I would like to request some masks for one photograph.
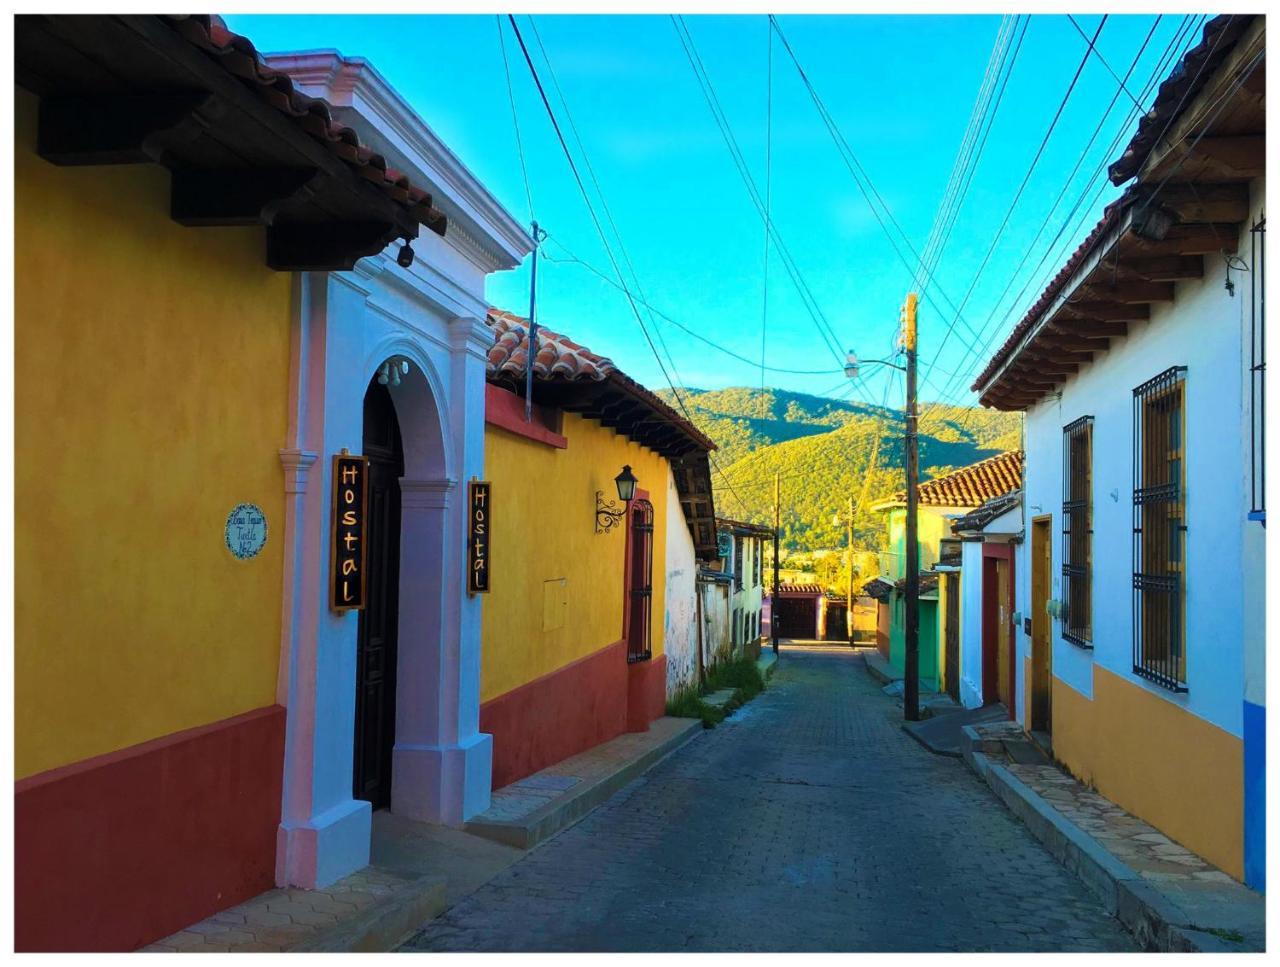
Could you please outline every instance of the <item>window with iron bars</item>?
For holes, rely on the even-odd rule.
[[[1251,228],[1251,253],[1249,269],[1251,288],[1250,327],[1251,472],[1251,502],[1250,519],[1265,522],[1265,214]]]
[[[1092,587],[1092,440],[1093,416],[1084,416],[1063,428],[1062,605],[1061,622],[1063,638],[1082,647],[1091,647]]]
[[[1185,513],[1185,367],[1177,365],[1134,389],[1133,510],[1133,672],[1171,690],[1187,691],[1185,617],[1186,518]]]
[[[742,536],[736,536],[734,540],[733,552],[734,558],[734,586],[736,590],[742,590],[744,586],[743,582],[744,572],[744,562],[743,558],[744,548],[744,542]]]

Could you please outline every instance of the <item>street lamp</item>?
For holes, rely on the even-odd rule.
[[[637,481],[629,465],[624,465],[622,471],[614,478],[620,500],[628,504],[634,497]]]
[[[637,481],[629,465],[624,465],[622,471],[614,478],[619,500],[624,504],[620,508],[614,500],[605,500],[603,491],[596,490],[595,533],[606,533],[625,516],[630,502],[634,499]]]

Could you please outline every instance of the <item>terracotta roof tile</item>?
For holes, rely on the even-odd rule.
[[[778,594],[787,594],[824,595],[824,590],[820,585],[812,583],[796,583],[782,582],[778,588]]]
[[[446,216],[433,207],[430,194],[412,185],[405,175],[388,166],[384,157],[361,143],[357,131],[333,120],[331,107],[322,99],[311,97],[297,89],[288,74],[266,65],[250,40],[229,30],[217,15],[182,15],[161,17],[176,33],[210,57],[229,73],[241,79],[260,99],[295,121],[298,127],[352,167],[356,173],[374,184],[389,197],[408,210],[416,220],[441,236],[446,232]]]
[[[1215,68],[1227,57],[1252,20],[1252,15],[1223,15],[1210,19],[1204,26],[1201,42],[1189,50],[1161,85],[1150,110],[1141,118],[1136,132],[1120,157],[1107,168],[1112,184],[1120,185],[1137,174],[1158,139],[1193,101],[1195,95],[1211,77]],[[1109,204],[1100,220],[1068,259],[989,361],[970,388],[979,393],[1007,359],[1011,358],[1022,339],[1059,294],[1104,235],[1118,222],[1125,209],[1134,201],[1136,185],[1131,185],[1122,196]]]
[[[1119,158],[1109,166],[1108,174],[1114,185],[1122,184],[1138,173],[1156,143],[1193,101],[1196,95],[1210,79],[1216,69],[1227,57],[1253,20],[1253,15],[1223,14],[1206,21],[1200,43],[1188,50],[1166,79],[1161,84],[1152,106],[1141,118],[1135,133]]]
[[[611,360],[593,353],[585,347],[556,332],[539,325],[537,334],[538,348],[534,369],[535,379],[602,380],[618,369]],[[528,350],[528,320],[506,311],[494,308],[489,310],[487,321],[495,333],[495,342],[488,354],[487,373],[491,379],[503,375],[523,378],[526,370]]]
[[[979,507],[987,501],[1021,488],[1023,471],[1023,451],[1016,450],[1005,452],[952,472],[919,484],[917,490],[920,506]],[[906,501],[906,490],[899,492],[890,500],[880,506],[902,505]]]

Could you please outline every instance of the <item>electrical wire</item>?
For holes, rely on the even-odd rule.
[[[965,380],[971,376],[1026,294],[1037,274],[1049,259],[1060,239],[1065,236],[1070,240],[1078,237],[1086,219],[1107,187],[1107,181],[1103,180],[1088,205],[1083,205],[1094,183],[1106,170],[1107,159],[1117,147],[1129,125],[1142,111],[1136,107],[1119,126],[1103,158],[1060,227],[1003,317],[993,329],[996,319],[994,312],[983,331],[986,338],[980,351],[973,355],[972,363],[966,368],[967,354],[956,371]],[[1194,41],[1195,27],[1187,29],[1195,17],[1186,17],[1177,31],[1173,40],[1169,43],[1139,96],[1144,97],[1157,86],[1165,75],[1170,57],[1176,58],[1178,49],[1185,42],[1187,46],[1182,51],[1183,56]],[[1035,290],[1043,289],[1060,255],[1042,276]],[[1070,236],[1066,231],[1077,211],[1082,212]],[[1015,279],[1030,255],[1029,249],[1010,279]],[[950,379],[945,386],[949,387],[954,384]],[[1206,18],[1200,18],[1201,26]],[[1052,210],[1045,220],[1052,216]]]
[[[692,425],[694,421],[673,381],[651,336],[635,301],[625,282],[621,269],[599,219],[560,126],[514,16],[509,14],[508,18],[520,47],[533,80],[580,193],[634,315],[667,383],[685,417]],[[712,454],[708,452],[709,464],[718,471],[742,509],[750,514],[748,506],[736,492],[716,463]]]

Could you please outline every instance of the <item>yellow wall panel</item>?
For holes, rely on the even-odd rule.
[[[665,531],[668,464],[663,457],[590,420],[566,412],[561,429],[569,444],[565,449],[553,448],[491,425],[486,427],[486,477],[493,482],[492,588],[483,605],[481,701],[485,702],[622,639],[626,534],[624,521],[605,534],[595,534],[595,493],[602,490],[606,500],[618,498],[614,478],[628,463],[654,508],[651,645],[655,660],[662,652],[665,608]],[[566,619],[561,623],[543,620],[548,611],[545,582],[563,580]]]
[[[15,570],[16,774],[24,776],[271,704],[275,697],[281,620],[283,491],[278,452],[286,436],[291,276],[266,269],[261,228],[186,229],[169,219],[169,175],[156,165],[60,168],[34,154],[36,100],[18,89],[15,164],[15,422],[16,478]],[[268,542],[257,558],[237,561],[223,543],[227,514],[240,502],[257,503],[268,517]]]
[[[1243,750],[1241,740],[1095,664],[1093,675],[1094,697],[1091,701],[1059,679],[1053,678],[1053,748],[1055,756],[1082,781],[1093,784],[1100,793],[1238,879],[1243,877]]]

